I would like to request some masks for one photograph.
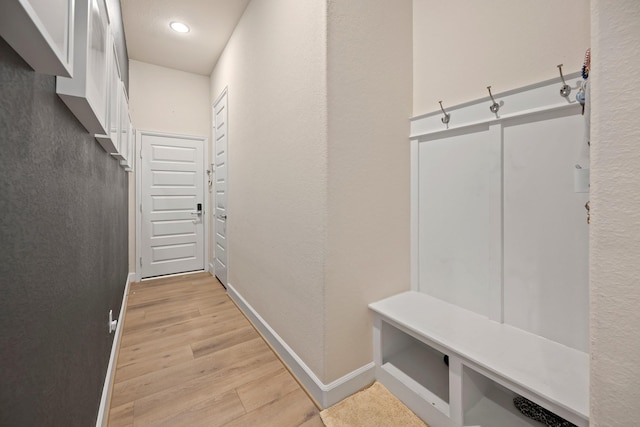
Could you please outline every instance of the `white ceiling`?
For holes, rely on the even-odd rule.
[[[123,18],[128,52],[131,59],[203,75],[209,75],[223,50],[235,27],[250,0],[121,0]],[[170,29],[169,24],[173,21],[180,21],[190,26],[190,33],[180,34]]]

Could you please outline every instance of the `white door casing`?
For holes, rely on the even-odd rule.
[[[140,163],[137,188],[139,208],[138,215],[138,229],[139,279],[144,278],[192,271],[203,270],[206,257],[204,209],[206,205],[204,186],[204,166],[206,138],[172,135],[141,131],[138,136],[140,151]]]
[[[227,283],[228,263],[227,220],[228,208],[227,210],[228,171],[228,134],[227,136],[228,125],[227,90],[225,89],[213,106],[214,120],[214,126],[213,133],[214,137],[215,195],[214,228],[215,256],[214,266],[215,270],[215,275],[226,288]]]

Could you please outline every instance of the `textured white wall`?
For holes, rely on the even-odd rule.
[[[487,1],[465,0],[414,0],[413,20],[414,30],[413,54],[414,58],[414,87],[413,114],[418,115],[439,110],[438,100],[442,100],[445,107],[489,96],[485,86],[491,85],[494,94],[559,76],[556,65],[564,63],[563,71],[567,73],[579,71],[589,42],[590,27],[589,14],[589,0],[493,0]]]
[[[208,136],[210,132],[210,124],[211,120],[209,96],[210,90],[208,77],[167,68],[130,59],[130,111],[134,128],[154,131],[197,136]]]
[[[409,224],[410,184],[409,127],[408,119],[411,114],[412,84],[412,61],[411,0],[328,0],[328,206],[325,321],[326,325],[325,371],[324,380],[330,382],[372,361],[372,327],[367,305],[373,302],[410,288]]]
[[[592,222],[590,231],[591,333],[591,425],[604,427],[633,426],[640,424],[640,199],[640,128],[638,124],[640,101],[634,83],[640,81],[640,3],[636,0],[622,0],[618,1],[592,0],[591,16],[592,28],[592,83],[591,194]]]
[[[210,84],[208,77],[171,69],[133,60],[129,60],[129,104],[131,120],[135,129],[198,136],[209,136],[210,130],[210,102],[209,98]],[[135,172],[129,175],[129,272],[136,271],[135,250]]]
[[[411,113],[411,1],[320,0],[309,2],[279,0],[271,2],[251,2],[212,75],[212,100],[228,85],[229,101],[229,187],[230,281],[325,384],[372,361],[371,324],[366,304],[409,288],[409,165],[408,118]]]
[[[250,2],[211,76],[211,101],[215,100],[224,88],[228,86],[229,196],[228,232],[229,236],[229,281],[319,377],[324,370],[324,327],[323,322],[326,207],[326,0],[272,0]]]

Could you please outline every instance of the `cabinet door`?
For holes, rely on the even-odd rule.
[[[103,0],[91,0],[90,5],[87,36],[86,87],[86,96],[96,115],[106,129],[106,120],[108,108],[108,59],[110,35],[105,6]]]
[[[118,149],[119,139],[120,133],[118,127],[120,118],[119,111],[120,73],[119,64],[116,52],[114,38],[110,36],[110,41],[108,73],[108,104],[106,126],[106,132],[103,134],[97,134],[96,139],[108,154],[116,153]]]
[[[56,90],[61,99],[89,132],[93,134],[103,134],[107,132],[108,100],[108,53],[109,29],[106,14],[106,9],[103,0],[87,0],[78,2],[75,12],[75,20],[74,61],[73,78],[58,77]]]
[[[120,69],[116,51],[115,43],[112,43],[110,52],[111,56],[111,63],[109,79],[110,79],[109,86],[110,89],[109,116],[110,117],[108,135],[112,142],[112,148],[111,153],[117,152],[119,147],[119,139],[120,135],[119,124],[119,116],[120,102],[119,98],[120,94]]]
[[[119,105],[118,108],[119,115],[117,129],[118,134],[116,150],[112,155],[121,161],[125,161],[127,159],[129,136],[128,138],[129,126],[129,121],[128,102],[124,85],[124,83],[120,81],[119,83],[118,100]]]
[[[73,58],[75,5],[74,0],[1,0],[0,5],[0,34],[13,48],[36,72],[67,77],[73,77]]]

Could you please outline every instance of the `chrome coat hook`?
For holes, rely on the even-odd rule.
[[[495,100],[491,92],[491,86],[487,86],[487,87],[489,94],[490,97],[492,101],[493,102],[491,106],[489,107],[491,112],[495,114],[499,111],[500,106]]]
[[[562,71],[563,64],[558,64],[560,65],[557,65],[563,85],[560,89],[560,95],[563,97],[567,98],[571,92],[571,88],[570,86],[566,84]]]
[[[442,105],[442,101],[439,101],[440,107],[444,115],[445,116],[441,118],[442,123],[444,124],[448,124],[450,120],[450,114],[446,113]]]

